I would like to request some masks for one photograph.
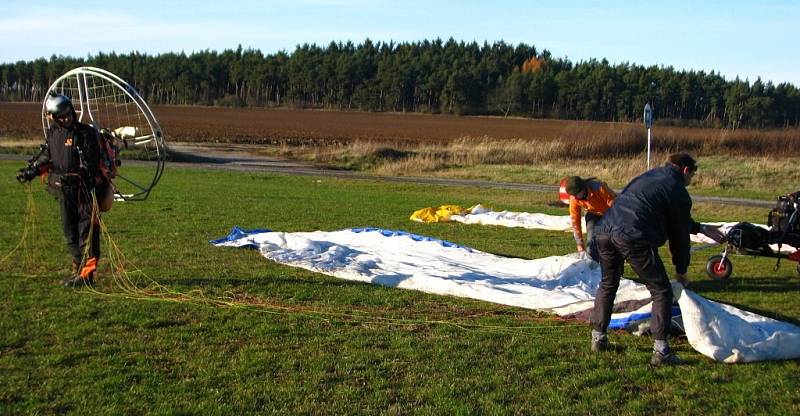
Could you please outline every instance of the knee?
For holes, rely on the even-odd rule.
[[[620,284],[620,277],[615,275],[605,276],[602,278],[599,287],[605,290],[609,290],[616,291]]]
[[[651,296],[654,302],[657,301],[661,301],[667,303],[671,303],[673,298],[673,294],[671,286],[668,282],[666,285],[659,285],[656,287],[650,288]]]

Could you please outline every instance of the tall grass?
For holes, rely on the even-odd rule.
[[[499,139],[488,136],[463,136],[450,141],[360,140],[332,145],[307,145],[303,147],[282,146],[281,153],[314,161],[318,163],[334,164],[353,169],[371,169],[384,174],[435,171],[443,168],[482,165],[528,165],[557,160],[568,161],[629,158],[643,154],[647,144],[646,135],[639,126],[629,124],[610,131],[599,131],[590,123],[573,123],[558,137]],[[688,151],[697,156],[751,156],[760,158],[794,156],[800,155],[800,131],[795,129],[767,131],[668,128],[656,131],[651,141],[651,148],[656,161],[661,161],[665,155],[678,151]],[[639,165],[628,167],[640,171]]]

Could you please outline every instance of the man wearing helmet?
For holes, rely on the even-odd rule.
[[[102,176],[100,169],[100,147],[98,133],[93,127],[79,122],[73,105],[69,97],[51,92],[45,103],[45,109],[51,122],[46,134],[46,143],[40,155],[25,169],[21,169],[16,178],[22,182],[29,181],[42,174],[48,174],[48,191],[58,198],[59,202],[63,229],[69,250],[72,256],[72,275],[63,282],[65,286],[93,285],[100,248],[98,218],[99,213],[95,212],[92,195]],[[99,191],[108,192],[108,186],[99,186]]]

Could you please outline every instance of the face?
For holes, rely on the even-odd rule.
[[[582,200],[586,198],[587,191],[584,189],[574,195],[575,198],[579,200]]]
[[[687,167],[688,168],[684,168],[683,172],[684,180],[685,185],[688,186],[690,185],[694,176],[696,172],[696,168],[695,170],[691,170]]]
[[[53,116],[53,118],[60,126],[65,127],[70,127],[73,125],[74,121],[73,112],[69,111],[65,113],[57,116]]]

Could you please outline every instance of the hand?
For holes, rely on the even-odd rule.
[[[701,233],[706,236],[718,243],[722,242],[725,238],[725,234],[721,232],[718,226],[714,226],[705,224],[701,224]]]
[[[676,273],[675,276],[675,280],[682,284],[684,287],[688,287],[689,283],[688,276],[684,273],[685,274]]]
[[[582,244],[578,244],[576,247],[578,253],[585,253],[585,248]]]
[[[19,170],[19,172],[16,176],[16,178],[20,183],[29,182],[38,176],[39,172],[34,168],[30,166]]]

